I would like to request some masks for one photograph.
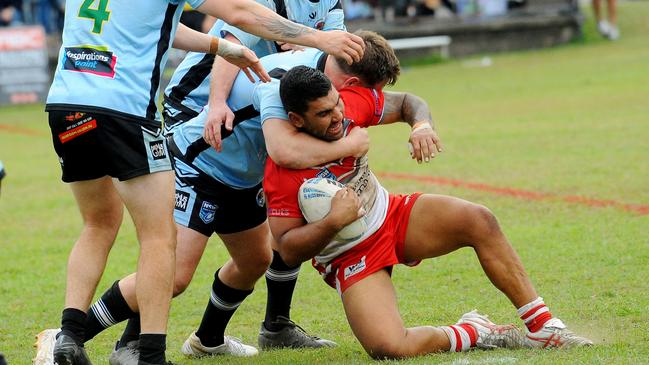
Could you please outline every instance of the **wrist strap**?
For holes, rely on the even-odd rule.
[[[212,37],[210,41],[209,52],[209,54],[216,54],[218,50],[219,46],[219,38],[215,37]]]
[[[411,128],[413,133],[414,132],[423,129],[433,129],[431,124],[427,121],[420,121],[418,122],[416,122]]]

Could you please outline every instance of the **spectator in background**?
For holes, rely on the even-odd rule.
[[[376,21],[381,23],[385,22],[390,23],[394,22],[395,14],[395,6],[393,0],[378,0],[378,3],[374,10],[374,16]]]
[[[0,161],[0,189],[1,187],[1,182],[2,180],[5,176],[6,175],[4,167],[2,163],[2,161]],[[0,361],[0,365],[4,365],[1,363]],[[1,357],[1,353],[0,355]]]
[[[601,4],[602,0],[593,0],[593,8],[598,30],[601,35],[611,40],[617,40],[620,36],[620,32],[617,26],[616,5],[616,0],[606,0],[607,4],[607,19],[603,19],[602,14],[602,8]]]
[[[16,25],[21,23],[21,18],[22,0],[0,0],[0,26],[7,26]]]
[[[346,20],[362,19],[371,17],[373,13],[372,7],[365,1],[361,0],[343,0],[345,16]]]
[[[30,23],[34,23],[42,25],[48,34],[61,32],[63,28],[65,0],[20,0],[24,2],[26,14],[26,21]]]

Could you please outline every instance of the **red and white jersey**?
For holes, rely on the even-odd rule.
[[[388,193],[380,184],[378,180],[369,168],[367,155],[360,158],[348,157],[319,166],[301,170],[289,169],[278,166],[270,157],[267,158],[263,183],[269,216],[280,217],[303,218],[298,201],[298,189],[305,180],[316,177],[329,178],[340,182],[353,189],[360,198],[366,213],[367,230],[360,238],[353,241],[332,241],[315,257],[316,261],[324,264],[346,251],[357,245],[379,229],[385,220],[388,203]],[[353,128],[374,126],[380,122],[383,112],[384,96],[381,91],[360,87],[350,87],[338,91],[345,106],[344,136]]]

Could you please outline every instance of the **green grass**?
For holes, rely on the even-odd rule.
[[[371,159],[374,170],[453,178],[466,181],[562,195],[575,195],[649,205],[649,62],[649,2],[619,2],[622,39],[614,44],[597,38],[592,20],[587,21],[584,41],[558,48],[493,56],[493,67],[470,68],[462,60],[406,69],[397,87],[420,95],[430,102],[446,151],[429,164],[419,165],[409,160],[406,147],[407,129],[402,124],[372,129]],[[497,363],[554,364],[636,364],[649,362],[649,281],[649,218],[614,208],[597,208],[558,201],[527,201],[469,189],[385,179],[383,184],[393,192],[421,191],[455,195],[490,206],[522,258],[534,283],[552,310],[578,332],[591,336],[599,344],[594,348],[565,351],[502,351],[431,355],[402,363],[480,364]],[[0,348],[11,364],[28,364],[32,356],[33,335],[44,328],[57,326],[63,303],[66,257],[81,227],[78,212],[68,188],[59,181],[60,174],[42,107],[23,106],[0,109],[0,124],[36,130],[42,135],[29,136],[0,129],[0,154],[9,175],[3,182],[0,210]],[[208,247],[191,287],[173,303],[168,344],[170,360],[186,363],[214,363],[222,360],[233,364],[266,363],[273,364],[368,363],[369,359],[351,333],[335,291],[329,289],[307,264],[303,267],[293,306],[293,318],[313,333],[337,341],[341,346],[336,350],[266,352],[254,359],[183,360],[178,350],[187,335],[197,327],[207,300],[213,271],[227,259],[227,253],[215,238]],[[401,312],[407,325],[452,323],[464,312],[476,307],[502,322],[518,321],[508,300],[489,284],[471,251],[466,249],[425,263],[414,269],[398,267],[393,276],[400,298]],[[135,270],[137,244],[132,226],[126,218],[99,288],[103,291],[116,279]],[[252,296],[243,304],[231,322],[228,333],[254,344],[265,305],[265,284],[261,281]],[[95,363],[104,363],[121,328],[121,324],[100,335],[87,346]]]

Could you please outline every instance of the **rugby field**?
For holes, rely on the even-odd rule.
[[[396,88],[422,95],[430,104],[446,150],[431,163],[419,165],[409,159],[406,145],[408,129],[402,125],[373,128],[370,163],[390,192],[419,191],[454,195],[489,206],[496,214],[548,307],[574,330],[595,340],[596,347],[563,351],[498,351],[432,355],[402,363],[431,364],[649,364],[649,238],[649,22],[649,2],[625,1],[619,4],[622,38],[614,44],[598,38],[591,19],[585,24],[585,41],[558,48],[493,56],[491,67],[479,67],[480,62],[453,61],[441,64],[406,69]],[[28,364],[33,356],[33,336],[42,329],[58,326],[62,307],[67,255],[80,229],[80,218],[68,188],[59,179],[59,171],[42,105],[0,108],[0,157],[7,170],[0,198],[0,350],[11,364]],[[254,359],[223,358],[192,361],[183,359],[178,348],[197,326],[208,299],[213,272],[226,260],[227,253],[217,239],[212,240],[190,288],[173,303],[168,342],[168,358],[178,363],[289,364],[371,363],[350,331],[336,292],[328,288],[308,265],[303,265],[291,317],[312,333],[337,341],[341,347],[332,350],[263,352]],[[475,308],[490,315],[494,321],[520,323],[508,301],[488,282],[471,250],[467,249],[424,263],[414,269],[398,267],[393,275],[406,325],[433,325],[454,323],[462,313]],[[103,291],[116,279],[135,270],[137,244],[132,226],[127,215],[98,291]],[[262,280],[234,317],[227,333],[254,345],[265,306],[265,284]],[[95,364],[104,364],[123,324],[98,335],[87,347]]]

